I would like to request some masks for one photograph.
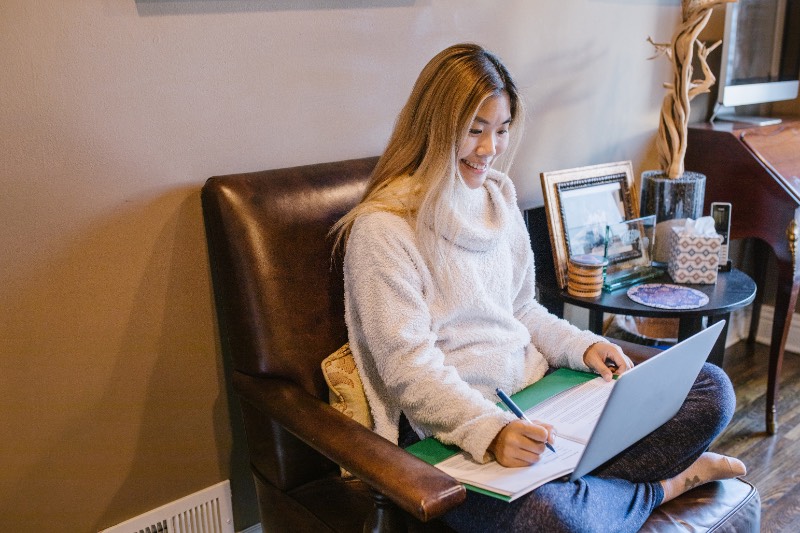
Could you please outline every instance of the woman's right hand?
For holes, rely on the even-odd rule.
[[[554,443],[555,432],[552,425],[538,421],[529,422],[524,419],[515,420],[504,426],[491,443],[488,449],[499,463],[506,467],[522,467],[538,462],[542,453],[546,450],[545,442]]]

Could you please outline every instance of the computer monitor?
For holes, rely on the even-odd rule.
[[[726,5],[725,22],[717,101],[712,119],[741,121],[763,124],[765,119],[736,113],[735,107],[797,98],[800,82],[800,0],[738,0],[738,2]]]

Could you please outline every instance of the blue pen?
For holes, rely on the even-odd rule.
[[[513,401],[506,393],[499,388],[496,388],[496,393],[502,401],[509,409],[512,412],[519,418],[531,422],[524,413]],[[556,451],[552,445],[548,442],[545,442],[546,447],[553,452]]]

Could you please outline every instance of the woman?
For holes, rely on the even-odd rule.
[[[478,45],[460,44],[441,52],[424,67],[402,112],[360,204],[338,222],[334,229],[345,246],[345,302],[349,341],[363,381],[377,433],[403,446],[428,435],[460,447],[481,463],[493,458],[506,467],[533,464],[556,437],[556,429],[544,421],[526,422],[496,407],[496,387],[513,393],[540,379],[551,366],[598,372],[605,380],[633,366],[619,348],[550,314],[535,301],[533,257],[512,182],[505,173],[522,132],[523,104],[512,77],[498,58]],[[682,409],[676,417],[595,473],[576,482],[552,481],[510,504],[469,491],[466,502],[443,518],[458,531],[515,530],[571,531],[593,529],[616,531],[637,531],[655,507],[700,483],[745,474],[742,462],[704,451],[729,421],[736,401],[729,381],[720,369],[706,364]]]

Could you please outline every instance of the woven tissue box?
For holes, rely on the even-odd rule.
[[[716,284],[722,238],[720,235],[709,236],[685,234],[682,227],[671,227],[669,246],[668,272],[674,282],[692,284]]]

